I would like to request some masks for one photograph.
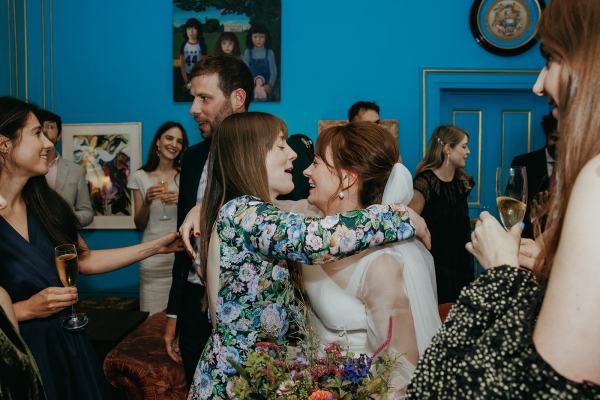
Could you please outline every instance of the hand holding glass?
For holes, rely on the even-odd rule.
[[[501,220],[506,230],[510,230],[513,226],[522,222],[526,211],[528,189],[527,184],[527,175],[525,167],[498,167],[496,173],[496,201]]]
[[[77,251],[75,245],[71,244],[66,244],[55,247],[55,262],[58,274],[61,281],[65,287],[75,287],[78,273],[78,264]],[[71,314],[63,318],[62,325],[65,329],[74,330],[83,328],[88,322],[88,318],[83,314],[77,314],[75,311],[75,306],[71,305]]]

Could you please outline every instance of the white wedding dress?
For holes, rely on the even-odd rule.
[[[372,355],[388,337],[390,318],[392,329],[391,341],[386,350],[399,359],[398,367],[394,370],[389,395],[389,399],[401,399],[414,371],[418,358],[425,350],[441,324],[437,306],[435,272],[432,256],[418,240],[412,240],[372,249],[334,263],[317,266],[303,266],[303,283],[312,308],[309,322],[323,344],[336,341],[347,351]],[[389,178],[383,198],[383,203],[397,203],[408,204],[413,194],[411,173],[401,164],[396,164]],[[304,212],[310,213],[310,207],[306,207]],[[301,208],[297,203],[295,210]]]

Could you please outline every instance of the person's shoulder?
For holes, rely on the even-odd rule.
[[[148,179],[149,179],[148,173],[142,169],[138,169],[132,173],[128,179],[128,188],[139,189],[141,185],[142,186],[144,181]]]
[[[597,155],[588,161],[581,170],[576,179],[572,195],[580,195],[594,198],[600,200],[600,155]]]
[[[131,179],[142,179],[149,176],[149,175],[147,172],[140,168],[132,173],[131,175]]]
[[[433,171],[428,169],[419,173],[414,176],[413,181],[416,183],[428,183],[437,179],[437,177]]]
[[[191,158],[198,156],[204,152],[207,152],[210,148],[210,141],[204,140],[200,142],[190,146],[185,150],[184,154],[184,158],[188,158],[193,157]]]
[[[526,164],[531,162],[531,161],[541,157],[545,157],[545,148],[541,148],[532,152],[521,154],[514,157],[511,163],[511,166],[523,166]]]
[[[262,205],[268,204],[262,200],[254,196],[248,195],[241,195],[230,200],[225,203],[221,208],[219,213],[222,218],[228,218],[233,219],[250,209],[255,209]]]

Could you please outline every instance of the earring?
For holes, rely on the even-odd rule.
[[[450,158],[449,153],[446,158],[446,166],[449,166],[450,164]]]
[[[339,199],[344,199],[345,195],[343,191],[340,191],[338,194]]]

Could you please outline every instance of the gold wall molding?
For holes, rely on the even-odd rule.
[[[428,78],[433,74],[462,74],[466,75],[483,74],[491,75],[495,74],[504,75],[509,75],[513,74],[518,75],[538,75],[541,70],[533,69],[454,69],[432,68],[426,68],[422,70],[422,110],[423,115],[422,124],[422,152],[424,157],[426,151],[427,125],[427,113],[428,109],[427,98],[427,92]],[[486,89],[483,86],[482,89]]]
[[[501,157],[500,159],[502,163],[504,163],[505,143],[505,115],[510,114],[523,114],[527,115],[527,153],[531,152],[531,130],[532,110],[503,110],[501,113]]]

